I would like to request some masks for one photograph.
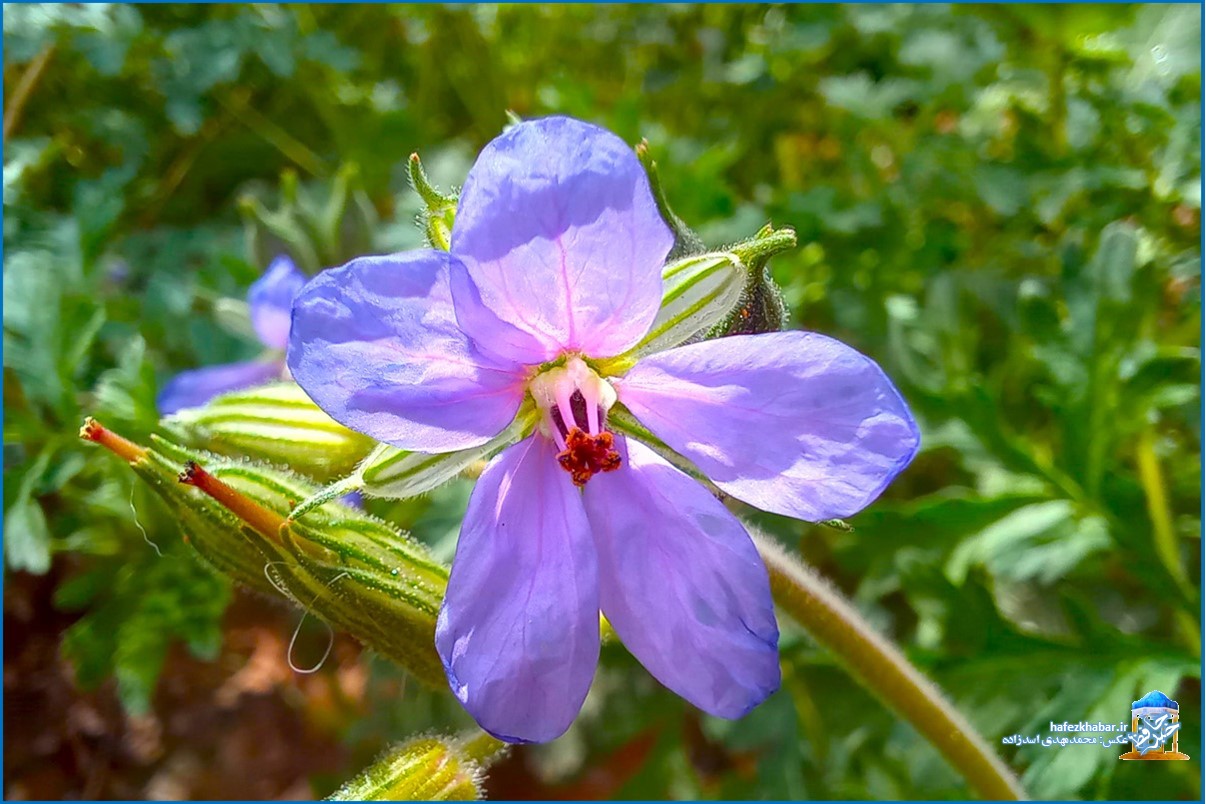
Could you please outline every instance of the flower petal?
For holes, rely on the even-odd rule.
[[[616,384],[620,399],[641,422],[673,449],[692,460],[719,488],[761,509],[814,522],[850,516],[870,504],[914,457],[920,442],[918,428],[904,400],[876,363],[852,348],[821,334],[796,331],[722,338],[677,348],[644,359]]]
[[[453,692],[484,730],[509,742],[546,742],[563,734],[580,709],[591,684],[599,652],[598,589],[596,560],[581,497],[557,462],[551,441],[535,434],[492,459],[475,486],[463,524],[444,603],[437,622],[436,641]]]
[[[285,350],[288,341],[292,303],[296,295],[306,283],[307,277],[299,270],[288,256],[280,255],[273,260],[265,272],[249,289],[247,297],[252,324],[261,342],[271,348]]]
[[[158,396],[157,403],[161,415],[169,415],[182,409],[202,406],[220,394],[262,384],[279,378],[283,369],[282,363],[275,361],[253,361],[212,366],[183,372],[174,377],[167,383]]]
[[[457,260],[450,267],[450,285],[457,321],[462,331],[471,334],[478,345],[493,355],[521,365],[538,365],[550,359],[553,355],[548,348],[528,332],[505,321],[482,302],[481,295],[464,265]]]
[[[480,297],[475,301],[454,286],[458,315],[470,336],[486,344],[495,340],[491,318],[520,330],[526,342],[520,351],[506,354],[527,363],[532,353],[547,361],[563,350],[577,350],[594,357],[613,357],[639,342],[658,313],[661,294],[661,269],[674,237],[657,210],[645,172],[631,147],[613,134],[596,126],[565,117],[552,117],[518,124],[487,145],[472,168],[460,194],[450,250],[464,263]],[[480,313],[483,305],[493,316]]]
[[[448,287],[448,268],[451,258],[444,252],[425,250],[380,257],[365,257],[320,274],[307,284],[295,301],[287,360],[294,379],[328,415],[350,428],[403,449],[436,453],[473,447],[487,442],[512,421],[525,393],[517,367],[484,354],[457,328]]]
[[[734,718],[744,715],[779,687],[778,636],[766,567],[741,523],[696,481],[667,463],[642,443],[627,439],[627,452],[620,470],[595,476],[586,485],[583,497],[598,551],[601,608],[625,645],[660,682],[702,710],[719,717]]]

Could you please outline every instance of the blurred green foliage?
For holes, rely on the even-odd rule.
[[[899,384],[924,426],[923,450],[910,470],[846,532],[754,516],[832,579],[943,688],[989,740],[1046,730],[1047,721],[1124,720],[1132,699],[1159,688],[1181,702],[1188,763],[1119,763],[1112,748],[1001,747],[1035,797],[1200,798],[1200,738],[1200,129],[1199,12],[1194,6],[230,6],[13,5],[4,9],[4,542],[7,573],[66,568],[57,604],[84,613],[63,639],[83,685],[115,674],[127,708],[146,709],[168,644],[180,638],[201,656],[213,654],[228,587],[186,556],[174,525],[125,468],[80,444],[75,432],[85,412],[140,440],[157,427],[154,392],[176,370],[254,356],[255,345],[229,328],[220,300],[239,297],[273,254],[286,249],[311,272],[362,253],[417,246],[419,199],[406,189],[407,155],[420,150],[431,177],[445,188],[461,182],[474,153],[506,124],[506,115],[570,114],[608,126],[633,143],[647,137],[674,210],[713,246],[748,236],[768,221],[797,228],[802,247],[771,261],[795,325],[840,337],[877,359]],[[956,798],[967,794],[957,775],[799,632],[784,623],[784,689],[740,723],[701,719],[651,680],[619,646],[609,645],[585,712],[567,738],[533,752],[547,780],[570,782],[638,742],[648,749],[609,794],[617,797]],[[411,691],[346,731],[363,758],[417,730],[467,722],[452,701]],[[458,481],[424,498],[376,508],[449,557],[469,484]],[[376,660],[369,695],[400,672]]]

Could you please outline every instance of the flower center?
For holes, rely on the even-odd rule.
[[[566,448],[558,454],[557,459],[562,468],[569,472],[575,485],[581,487],[596,473],[613,471],[621,465],[621,457],[613,447],[614,439],[612,432],[605,431],[593,436],[585,433],[580,429],[575,427],[570,430],[566,438]]]
[[[614,446],[614,434],[605,428],[607,412],[616,401],[616,394],[610,383],[600,377],[578,357],[571,357],[564,365],[542,373],[531,381],[529,389],[542,414],[541,431],[554,440],[561,450],[557,456],[558,464],[570,474],[575,485],[581,488],[595,473],[613,471],[621,465],[621,458]]]

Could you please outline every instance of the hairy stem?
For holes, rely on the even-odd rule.
[[[326,486],[294,507],[289,514],[288,521],[295,521],[302,518],[306,514],[338,498],[362,488],[363,482],[357,473],[345,478],[341,479]]]
[[[506,755],[509,750],[508,744],[483,731],[471,737],[464,738],[460,746],[466,758],[474,761],[480,768],[485,769]]]
[[[284,128],[258,110],[252,102],[251,94],[243,91],[217,95],[218,102],[238,121],[243,124],[252,132],[274,147],[287,158],[311,175],[319,177],[327,175],[328,169],[324,160]]]
[[[770,573],[772,592],[777,605],[805,627],[817,642],[838,657],[856,679],[931,742],[982,798],[992,800],[1021,800],[1027,798],[1017,779],[952,705],[895,647],[871,628],[855,609],[820,577],[787,554],[776,542],[749,528]]]
[[[748,266],[757,264],[760,268],[772,256],[795,248],[797,244],[797,236],[795,230],[789,226],[774,231],[768,225],[753,237],[729,247],[730,251],[735,254]],[[757,275],[752,281],[757,280]]]

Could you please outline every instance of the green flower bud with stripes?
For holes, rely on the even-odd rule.
[[[201,407],[184,409],[164,419],[163,426],[176,439],[192,447],[230,456],[247,456],[270,462],[283,464],[306,475],[322,480],[346,474],[372,450],[373,441],[335,422],[313,402],[296,383],[284,382],[222,394]]]
[[[106,447],[129,462],[136,473],[158,493],[180,519],[189,542],[208,563],[239,582],[259,591],[283,594],[309,612],[412,672],[418,679],[437,689],[446,689],[446,679],[434,646],[435,621],[447,582],[448,568],[432,558],[426,548],[395,528],[359,510],[332,500],[313,508],[303,522],[289,518],[293,505],[319,491],[313,483],[285,470],[189,451],[159,439],[151,450],[129,442],[89,418],[80,435]]]
[[[795,248],[797,240],[795,231],[789,227],[777,230],[768,224],[753,237],[730,248],[747,267],[746,279],[738,301],[727,316],[707,333],[708,338],[747,334],[758,334],[783,330],[787,324],[787,307],[780,290],[770,273],[769,261],[774,255]]]
[[[379,759],[329,797],[330,801],[442,801],[475,800],[482,797],[483,770],[492,760],[506,751],[506,745],[483,733],[473,737],[461,740],[442,736],[416,738],[388,751]]]
[[[667,264],[663,269],[663,294],[660,310],[649,332],[630,354],[634,357],[661,351],[694,341],[725,319],[740,301],[748,272],[740,258],[732,252],[704,252]]]
[[[537,419],[534,409],[528,404],[520,412],[510,426],[492,440],[481,446],[449,453],[431,454],[412,452],[382,444],[372,451],[351,475],[322,489],[296,506],[292,518],[300,520],[309,516],[309,512],[331,500],[353,491],[362,491],[366,496],[399,499],[415,497],[433,490],[444,483],[486,461],[497,451],[517,440],[532,429]]]

